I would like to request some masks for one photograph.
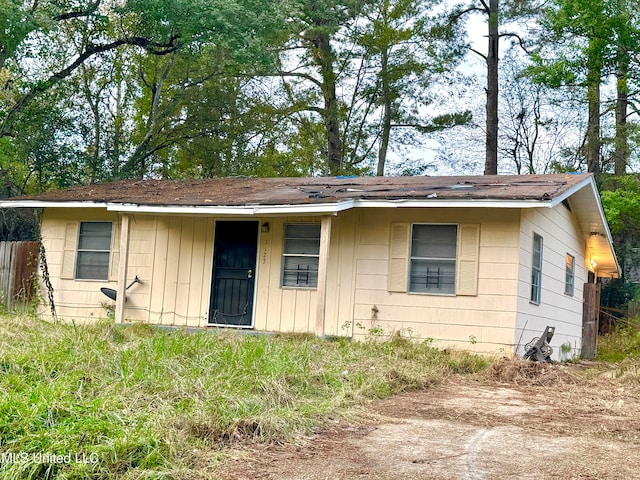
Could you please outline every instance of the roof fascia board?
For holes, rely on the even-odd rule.
[[[590,176],[570,189],[559,197],[553,200],[554,207],[583,188],[590,187],[592,195],[597,207],[602,224],[610,244],[613,245],[613,240],[603,208],[598,190],[595,183],[594,177]]]
[[[333,214],[354,208],[505,208],[530,208],[553,207],[552,201],[530,200],[462,199],[442,200],[435,199],[415,200],[381,200],[369,199],[367,200],[348,200],[339,202],[310,204],[265,206],[259,205],[235,206],[196,206],[123,204],[119,203],[75,201],[63,202],[30,200],[18,201],[0,201],[0,208],[105,208],[109,211],[132,213],[203,214],[214,215],[297,214],[313,213],[326,214]]]
[[[613,253],[613,257],[617,268],[617,273],[622,272],[614,249],[612,236],[606,218],[599,193],[593,176],[589,176],[582,181],[578,183],[557,198],[552,201],[554,207],[584,188],[590,188],[591,190],[592,197],[596,205],[603,229],[604,229],[609,246]],[[571,206],[574,208],[580,208],[580,204]]]
[[[555,198],[551,200],[552,207],[556,206],[576,193],[580,190],[589,185],[592,187],[592,190],[598,199],[599,197],[593,176],[589,176],[584,179],[570,188],[562,194]]]
[[[241,215],[298,214],[333,214],[355,208],[448,208],[452,207],[463,208],[467,207],[500,208],[530,208],[551,207],[550,201],[526,200],[517,201],[483,200],[473,200],[466,199],[462,200],[350,200],[339,202],[320,204],[285,205],[259,206],[160,206],[109,204],[108,210],[131,213],[163,213],[176,214],[181,213],[194,214]]]
[[[177,214],[232,215],[247,215],[288,214],[334,214],[340,211],[352,208],[351,201],[347,202],[320,204],[300,205],[249,206],[160,206],[111,204],[106,208],[110,211],[114,211],[126,213],[154,213]]]
[[[441,200],[435,199],[419,200],[358,200],[354,202],[354,207],[365,208],[465,208],[532,208],[551,207],[550,201],[532,200],[507,200],[485,199],[461,199]]]
[[[47,201],[31,200],[13,201],[10,200],[6,201],[0,201],[0,208],[108,208],[108,203],[104,202],[71,201]]]

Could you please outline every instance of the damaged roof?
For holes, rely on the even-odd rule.
[[[38,208],[104,208],[109,211],[124,213],[175,214],[246,217],[266,215],[327,215],[358,207],[379,207],[390,208],[413,207],[421,208],[460,207],[515,208],[553,208],[563,201],[573,211],[583,233],[585,242],[599,265],[615,276],[619,270],[610,234],[592,174],[556,174],[552,175],[522,175],[410,177],[361,177],[265,178],[229,177],[201,180],[126,180],[49,192],[40,195],[16,197],[0,200],[0,207],[9,208],[25,207]]]
[[[349,200],[458,200],[485,200],[548,201],[566,196],[568,192],[589,178],[591,174],[558,174],[554,175],[530,175],[407,177],[337,177],[261,178],[229,177],[198,180],[125,180],[48,192],[40,195],[16,197],[2,202],[2,206],[10,206],[11,202],[23,203],[27,201],[42,202],[49,206],[53,203],[80,202],[132,205],[163,206],[233,206],[304,205],[343,202]]]

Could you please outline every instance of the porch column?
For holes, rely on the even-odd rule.
[[[120,239],[120,252],[117,285],[117,292],[115,312],[115,323],[122,323],[124,319],[126,292],[128,261],[129,235],[129,222],[130,218],[128,214],[123,214],[121,218]]]
[[[318,275],[317,286],[317,309],[315,331],[317,335],[325,335],[325,314],[326,306],[327,276],[330,242],[332,216],[323,216],[321,222]]]

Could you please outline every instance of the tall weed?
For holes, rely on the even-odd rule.
[[[346,415],[349,409],[374,398],[381,398],[406,389],[425,387],[451,374],[474,372],[486,367],[487,361],[469,354],[440,352],[426,343],[418,344],[403,340],[360,342],[324,341],[308,335],[255,336],[223,331],[190,334],[179,330],[165,331],[145,326],[118,327],[107,321],[85,326],[47,323],[30,318],[1,318],[0,323],[0,453],[5,455],[0,465],[1,479],[45,479],[180,478],[180,471],[200,472],[204,479],[209,464],[216,462],[224,445],[249,441],[291,441],[321,425],[324,418]]]
[[[625,319],[611,332],[604,336],[598,338],[597,351],[597,358],[603,361],[618,362],[630,358],[640,358],[640,317],[633,317]]]

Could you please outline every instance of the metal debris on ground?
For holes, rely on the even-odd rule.
[[[533,338],[530,342],[525,345],[525,351],[524,358],[534,361],[546,362],[550,363],[553,350],[549,344],[555,332],[555,327],[547,326],[542,336]]]

